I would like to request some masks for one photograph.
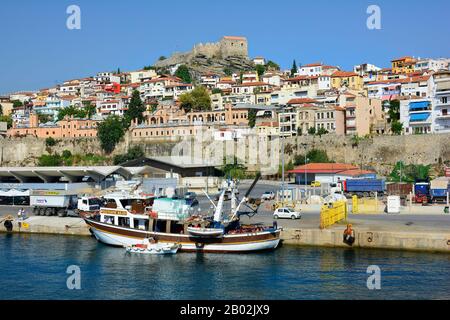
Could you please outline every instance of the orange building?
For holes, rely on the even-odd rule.
[[[226,106],[224,110],[193,112],[186,113],[174,106],[170,108],[161,108],[154,112],[147,115],[145,122],[137,126],[135,122],[130,130],[132,138],[157,137],[177,137],[189,135],[195,135],[199,133],[200,127],[209,128],[216,126],[248,126],[248,108],[233,108],[231,104]]]
[[[87,119],[76,119],[67,117],[53,125],[39,125],[38,114],[30,114],[29,126],[19,126],[15,125],[7,131],[7,136],[13,137],[24,136],[34,136],[40,138],[46,138],[50,137],[55,138],[64,138],[87,137],[97,137],[97,127],[98,121]]]
[[[403,74],[410,73],[415,71],[415,65],[417,61],[417,60],[412,57],[408,56],[405,56],[391,61],[392,65],[392,72],[395,74]]]

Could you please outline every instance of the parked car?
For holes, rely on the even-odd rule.
[[[185,195],[185,199],[188,200],[192,200],[196,199],[197,196],[195,192],[186,192]]]
[[[301,216],[300,212],[297,212],[289,208],[283,207],[284,208],[279,208],[274,211],[273,215],[274,219],[282,218],[286,218],[294,220],[296,219],[300,219],[301,217]]]
[[[261,197],[261,200],[273,200],[275,197],[275,193],[272,191],[267,191],[263,193]]]
[[[311,183],[311,187],[320,187],[321,185],[322,184],[318,181],[312,181]]]

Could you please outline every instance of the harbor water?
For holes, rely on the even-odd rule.
[[[450,255],[393,251],[299,247],[284,245],[276,251],[250,254],[203,254],[181,253],[170,256],[153,256],[126,253],[124,249],[106,246],[89,237],[82,237],[18,234],[0,234],[0,268],[2,275],[0,285],[0,299],[195,299],[450,299]],[[371,290],[367,289],[367,267],[377,265],[381,271],[381,290]],[[68,289],[67,280],[71,275],[66,272],[70,265],[79,266],[81,289]]]

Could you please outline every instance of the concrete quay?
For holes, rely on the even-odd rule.
[[[19,222],[16,218],[13,222],[13,228],[12,232],[17,233],[26,233],[45,234],[68,235],[90,236],[91,234],[83,219],[79,218],[71,217],[59,218],[61,217],[32,216],[21,222],[21,226],[19,226]],[[0,225],[0,232],[7,232],[7,231],[2,222]],[[25,223],[28,227],[24,227]]]

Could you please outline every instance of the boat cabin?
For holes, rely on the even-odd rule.
[[[105,203],[104,207],[100,208],[100,222],[106,223],[118,226],[148,231],[172,233],[184,233],[185,229],[183,221],[189,217],[192,212],[192,208],[187,204],[186,199],[145,197],[135,197],[116,195],[105,196]]]

